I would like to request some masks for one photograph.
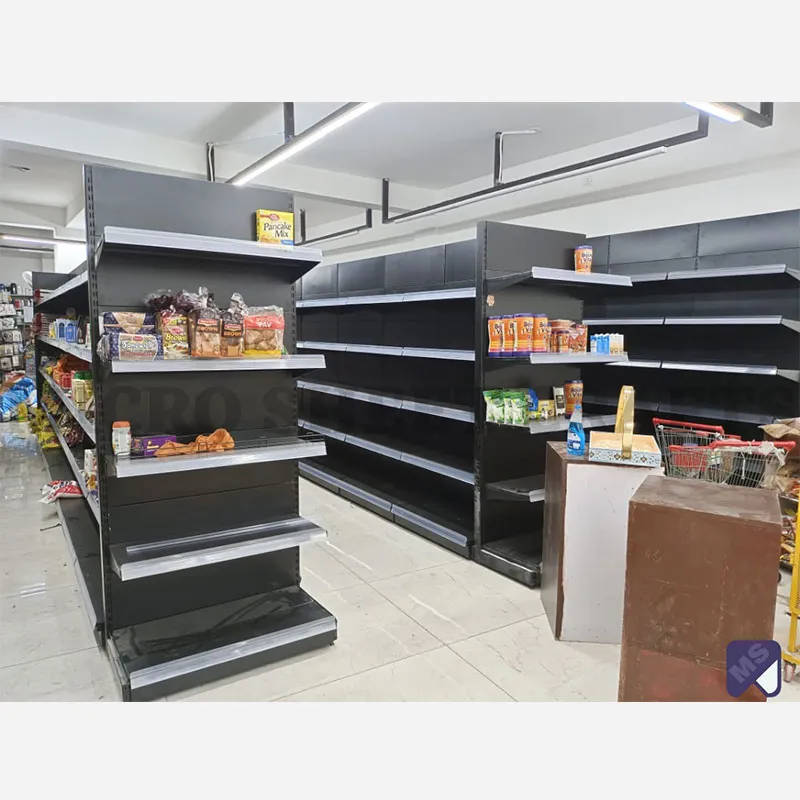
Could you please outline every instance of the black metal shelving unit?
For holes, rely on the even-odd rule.
[[[325,536],[320,528],[299,516],[297,459],[326,452],[323,439],[298,432],[295,376],[324,366],[324,357],[299,354],[279,359],[226,359],[104,364],[95,350],[39,338],[36,353],[66,351],[90,359],[94,378],[96,414],[93,427],[98,454],[99,504],[78,503],[64,525],[84,572],[88,609],[118,676],[124,700],[150,699],[334,642],[337,634],[336,619],[300,587],[299,546]],[[253,242],[254,211],[262,207],[291,211],[291,198],[275,192],[89,166],[85,168],[88,267],[71,276],[34,276],[34,287],[53,289],[45,305],[61,310],[68,303],[91,318],[91,342],[98,342],[102,312],[142,309],[144,296],[150,291],[208,286],[222,302],[237,291],[252,305],[282,305],[286,318],[285,345],[290,354],[295,352],[294,282],[321,260],[318,250],[270,248]],[[110,431],[115,420],[129,420],[133,435],[167,433],[191,437],[225,427],[237,442],[234,450],[168,459],[114,459]],[[65,448],[45,454],[60,475],[79,464],[80,457]],[[93,542],[91,564],[84,553],[87,542]]]
[[[758,426],[800,412],[800,210],[722,220],[603,237],[593,240],[596,271],[629,276],[635,282],[631,292],[600,298],[586,308],[593,329],[624,331],[630,355],[624,378],[636,388],[637,423],[643,431],[650,427],[652,416],[712,422],[746,438],[762,439]],[[615,406],[617,379],[606,372],[590,394],[596,408]]]
[[[548,398],[554,385],[624,357],[590,354],[548,354],[500,361],[488,358],[487,315],[529,311],[581,320],[583,295],[624,289],[632,284],[626,277],[577,275],[572,268],[573,247],[583,242],[584,236],[482,222],[476,240],[350,263],[317,267],[301,280],[299,348],[327,354],[327,370],[298,384],[302,391],[302,424],[327,438],[328,455],[301,464],[302,475],[440,544],[530,585],[538,585],[544,474],[544,442],[565,437],[567,424],[561,419],[518,428],[486,425],[482,390],[490,388],[533,387]],[[607,413],[587,416],[586,427],[613,426],[615,417]]]

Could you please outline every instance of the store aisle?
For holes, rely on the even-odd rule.
[[[340,620],[336,645],[170,698],[176,700],[390,701],[394,700],[481,701],[616,700],[620,648],[608,645],[579,645],[554,642],[537,593],[448,552],[309,483],[301,481],[301,513],[329,530],[329,540],[303,549],[303,585]],[[3,503],[0,533],[0,700],[119,700],[119,694],[107,660],[95,645],[55,510],[38,502],[45,475],[33,441],[19,424],[0,425],[0,497]],[[786,577],[776,615],[776,635],[783,643],[788,625],[784,612],[789,583]],[[800,700],[800,683],[785,687],[779,700]]]

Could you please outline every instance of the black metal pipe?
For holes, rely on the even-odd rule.
[[[216,180],[215,158],[215,143],[206,143],[206,166],[207,180],[213,182]]]
[[[295,128],[294,103],[290,102],[284,102],[283,105],[284,131],[284,142],[287,142],[295,137]]]
[[[697,127],[694,131],[666,138],[603,156],[500,184],[423,207],[404,212],[393,216],[389,216],[389,179],[383,179],[382,192],[382,219],[384,224],[412,218],[416,216],[444,210],[468,201],[487,198],[503,192],[542,180],[560,176],[569,177],[570,173],[609,163],[628,157],[663,147],[671,147],[703,139],[708,136],[709,122],[707,114],[700,112]]]
[[[297,244],[306,245],[331,239],[350,234],[358,233],[365,230],[373,228],[373,213],[372,209],[366,209],[366,215],[365,224],[353,227],[311,239],[306,239],[306,230],[305,211],[301,209],[300,213],[301,229],[301,241]]]

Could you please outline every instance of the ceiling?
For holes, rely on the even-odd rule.
[[[25,203],[49,206],[66,206],[80,190],[82,179],[82,165],[78,162],[54,155],[48,155],[29,150],[25,151],[6,145],[0,140],[0,200],[8,202]],[[21,171],[13,167],[28,167],[28,171]]]

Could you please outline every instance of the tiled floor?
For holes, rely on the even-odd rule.
[[[442,549],[307,482],[302,482],[301,511],[330,532],[327,542],[307,546],[302,552],[303,586],[339,620],[339,640],[332,646],[172,698],[181,700],[404,701],[614,701],[616,697],[620,649],[614,646],[554,642],[537,591],[532,591]],[[120,698],[106,658],[95,645],[76,584],[71,561],[54,508],[38,503],[45,475],[32,442],[20,437],[20,425],[0,426],[0,700],[115,700]],[[786,641],[786,576],[776,612],[776,639]],[[779,699],[800,701],[800,683],[785,687]]]

